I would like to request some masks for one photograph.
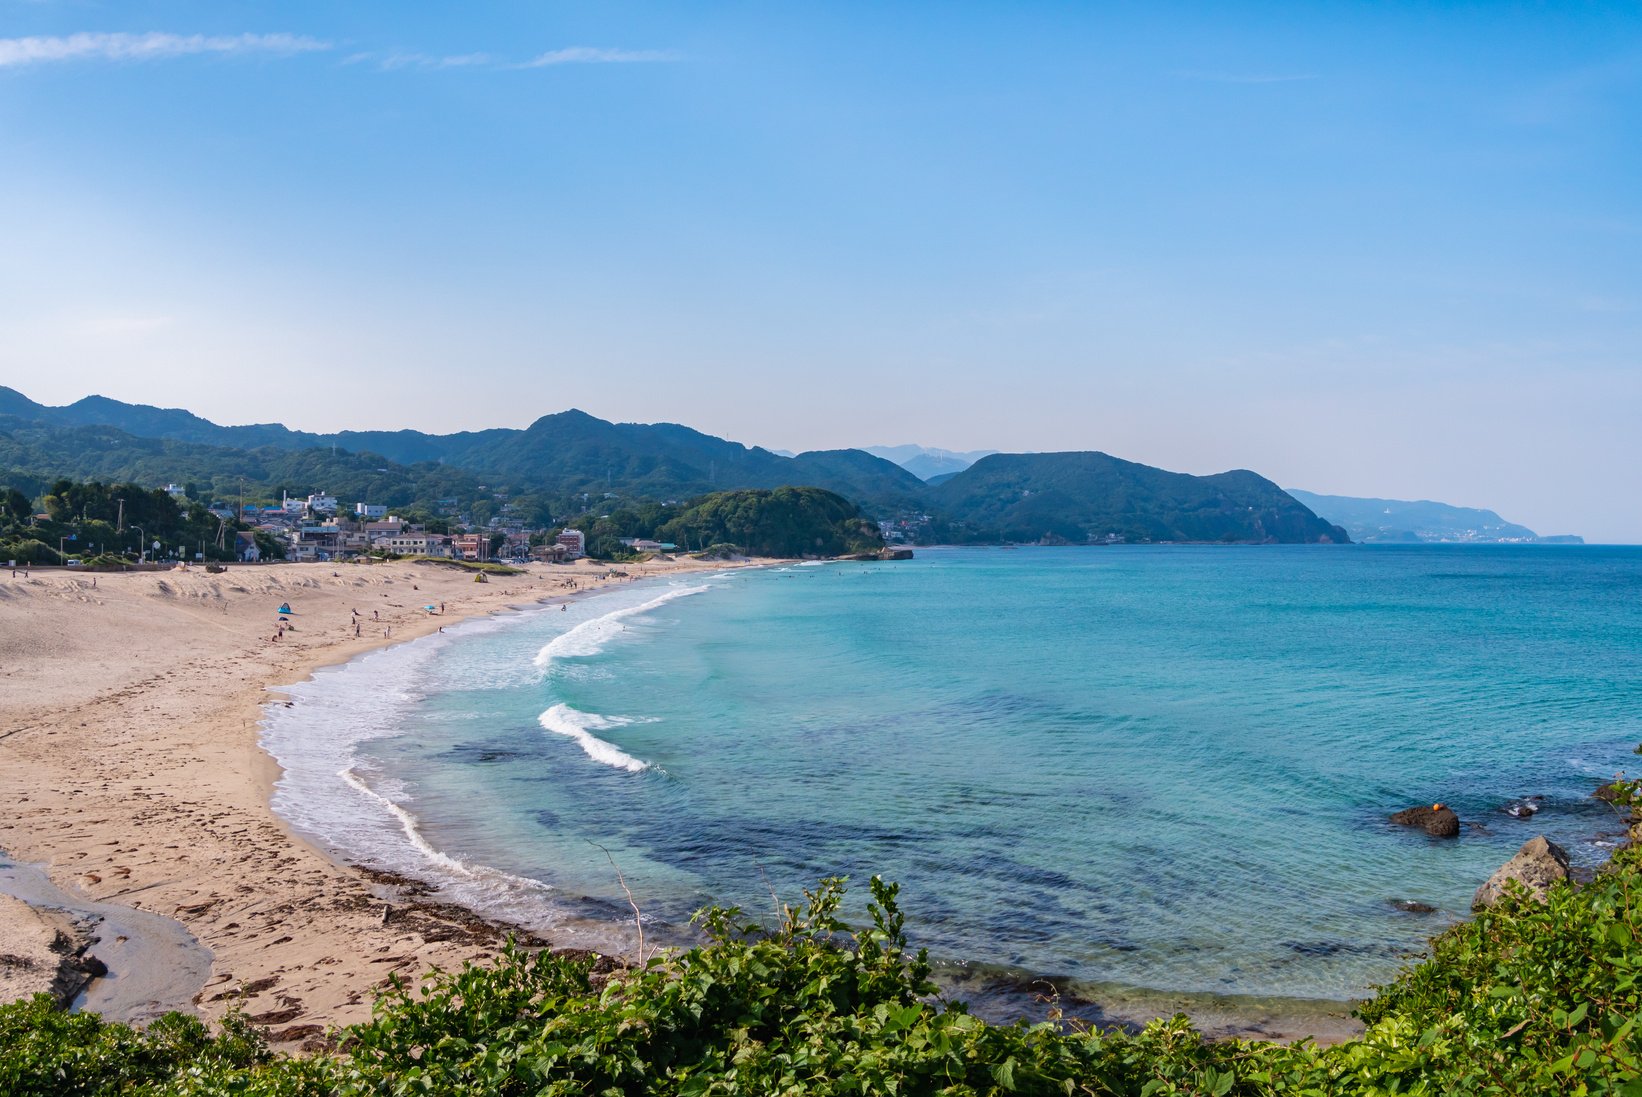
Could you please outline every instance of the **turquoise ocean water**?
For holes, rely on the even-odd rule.
[[[1058,976],[1063,985],[1332,1000],[1361,996],[1466,909],[1473,889],[1529,836],[1545,832],[1587,866],[1603,860],[1620,826],[1589,794],[1605,778],[1642,758],[1642,548],[1492,546],[921,549],[915,561],[734,570],[638,584],[559,606],[474,623],[319,673],[268,712],[264,742],[286,768],[274,805],[300,829],[347,858],[428,878],[459,902],[594,944],[629,917],[612,858],[659,934],[711,900],[762,913],[826,875],[898,879],[914,938],[946,963]],[[1387,812],[1439,799],[1468,823],[1459,841],[1438,841],[1386,823]],[[1500,810],[1524,795],[1543,795],[1543,811],[1526,823]],[[1404,914],[1387,900],[1412,898],[1441,908],[1437,915]]]

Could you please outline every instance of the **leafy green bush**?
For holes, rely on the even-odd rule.
[[[48,545],[37,539],[24,537],[16,540],[0,540],[0,562],[14,560],[19,564],[58,564],[65,558],[58,553],[57,547]]]
[[[200,1020],[178,1013],[167,1014],[143,1029],[105,1023],[93,1013],[65,1013],[44,993],[0,1008],[0,1093],[12,1097],[100,1097],[131,1093],[189,1093],[188,1080],[240,1074],[269,1059],[260,1037],[236,1014],[226,1019],[214,1037]]]
[[[174,1015],[141,1032],[52,1009],[45,998],[0,1008],[0,1094],[307,1095],[763,1095],[1010,1094],[1263,1095],[1642,1094],[1640,900],[1634,914],[1630,892],[1640,877],[1638,851],[1625,848],[1596,882],[1578,890],[1559,884],[1544,904],[1519,895],[1436,938],[1431,958],[1407,971],[1361,1009],[1366,1035],[1331,1048],[1203,1039],[1183,1016],[1155,1022],[1138,1034],[1087,1032],[1067,1023],[989,1025],[936,995],[925,956],[908,950],[894,886],[874,878],[868,925],[852,929],[838,918],[843,881],[826,880],[771,933],[748,923],[733,909],[703,914],[708,944],[629,969],[602,973],[591,958],[508,949],[495,965],[436,975],[414,994],[397,983],[377,1001],[372,1020],[342,1033],[343,1053],[270,1061],[240,1020],[230,1019],[213,1038],[197,1022]]]

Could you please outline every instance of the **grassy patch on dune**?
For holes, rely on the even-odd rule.
[[[461,560],[440,557],[420,556],[409,556],[400,558],[408,562],[426,565],[444,566],[472,572],[482,572],[488,574],[505,576],[524,574],[522,569],[499,563]]]

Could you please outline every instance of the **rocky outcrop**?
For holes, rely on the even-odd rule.
[[[1459,820],[1455,811],[1439,803],[1433,805],[1416,807],[1397,812],[1390,816],[1391,822],[1403,825],[1421,827],[1427,834],[1438,837],[1456,837],[1459,832]]]
[[[1392,908],[1405,913],[1426,914],[1437,913],[1438,907],[1416,900],[1400,899],[1389,899],[1388,903]]]
[[[1495,906],[1508,892],[1508,885],[1515,881],[1541,902],[1545,901],[1547,891],[1555,883],[1569,878],[1568,858],[1564,850],[1541,835],[1525,843],[1513,857],[1503,865],[1476,891],[1472,905],[1474,910]]]
[[[1617,803],[1624,792],[1628,791],[1628,785],[1619,781],[1599,787],[1591,796],[1596,799],[1608,803]]]

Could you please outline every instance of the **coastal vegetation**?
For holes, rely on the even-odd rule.
[[[376,502],[403,512],[435,514],[443,498],[491,507],[493,494],[471,473],[434,464],[400,465],[372,452],[322,448],[295,450],[265,446],[247,449],[137,436],[107,425],[56,426],[0,419],[0,480],[31,496],[41,494],[58,478],[157,485],[172,482],[191,486],[201,502],[225,501],[278,504],[284,491],[299,497],[324,489],[344,500]],[[521,513],[547,523],[550,509],[545,502],[518,492],[510,501]]]
[[[1051,1001],[1038,1024],[989,1025],[937,994],[925,955],[909,949],[894,886],[874,878],[866,925],[847,926],[838,915],[844,882],[825,880],[771,930],[755,927],[734,910],[711,909],[699,917],[708,941],[696,948],[616,969],[588,954],[508,951],[493,965],[437,974],[417,993],[395,983],[378,999],[372,1021],[340,1031],[328,1048],[292,1058],[271,1058],[242,1018],[230,1017],[214,1036],[195,1020],[172,1014],[141,1031],[59,1011],[45,996],[0,1007],[0,1091],[22,1097],[68,1094],[206,1095],[434,1094],[661,1095],[1025,1094],[1244,1095],[1636,1095],[1642,1089],[1642,906],[1642,851],[1627,846],[1591,884],[1555,884],[1542,904],[1521,891],[1434,939],[1429,958],[1408,969],[1359,1009],[1365,1035],[1332,1047],[1202,1038],[1183,1016],[1156,1021],[1137,1033],[1088,1031],[1060,1018]]]
[[[876,551],[884,546],[876,525],[862,518],[858,508],[843,497],[823,489],[807,487],[784,487],[773,490],[744,490],[716,493],[696,501],[657,530],[658,537],[683,545],[705,547],[717,544],[735,544],[749,555],[767,557],[828,556]]]
[[[412,556],[396,558],[424,564],[457,570],[503,576],[511,576],[523,574],[520,569],[509,565],[490,561],[473,561],[441,557]]]
[[[885,547],[877,526],[863,517],[858,507],[843,497],[818,487],[787,487],[714,492],[683,504],[647,502],[568,520],[567,525],[584,530],[588,554],[601,558],[619,558],[633,551],[623,540],[646,540],[676,545],[682,551],[728,550],[743,555],[779,558],[829,556],[873,552]]]
[[[0,562],[14,560],[21,564],[55,564],[76,558],[89,565],[122,563],[144,554],[153,558],[157,541],[162,557],[194,558],[196,552],[213,561],[236,558],[235,535],[242,526],[211,514],[199,500],[174,498],[163,489],[146,488],[136,483],[109,484],[60,480],[48,485],[39,499],[41,509],[37,511],[29,494],[0,480]]]

